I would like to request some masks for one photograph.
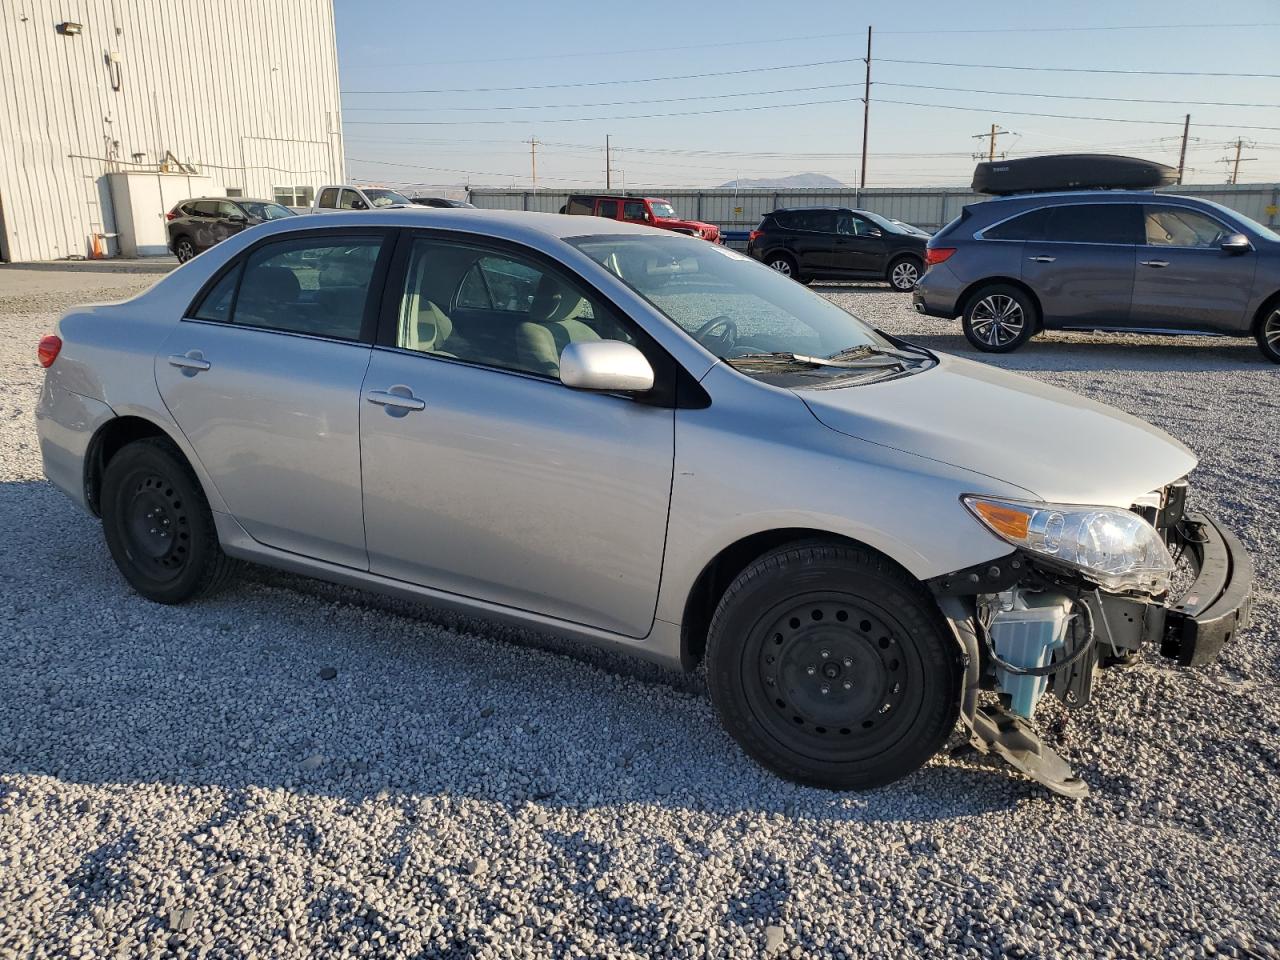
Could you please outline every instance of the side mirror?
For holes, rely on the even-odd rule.
[[[227,220],[234,223],[242,223],[247,222],[247,217],[241,213],[232,213],[227,216]]]
[[[877,228],[873,228],[868,232],[867,236],[872,237],[882,237],[883,234],[881,230]]]
[[[1252,249],[1251,245],[1248,239],[1244,234],[1238,233],[1233,233],[1226,236],[1220,243],[1220,249],[1226,253],[1235,255],[1245,253]]]
[[[560,358],[560,380],[567,386],[577,389],[607,392],[646,392],[654,386],[654,371],[642,352],[631,344],[614,340],[573,342],[565,347]]]
[[[643,220],[646,222],[652,222],[654,218],[652,214],[647,210],[645,210],[642,215]]]

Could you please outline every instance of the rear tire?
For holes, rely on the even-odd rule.
[[[174,247],[174,252],[177,259],[180,264],[188,262],[197,255],[197,251],[192,240],[188,237],[184,236],[179,236],[175,242]]]
[[[1012,351],[1026,343],[1039,330],[1039,312],[1030,297],[1022,289],[1006,284],[991,284],[976,291],[966,303],[962,317],[963,332],[970,344],[980,351],[991,353],[1004,353]]]
[[[791,279],[801,281],[797,263],[793,258],[786,254],[772,254],[765,260],[766,264],[776,271]]]
[[[1259,348],[1263,355],[1269,360],[1274,363],[1280,364],[1280,303],[1273,303],[1266,310],[1257,324],[1256,337]]]
[[[125,445],[108,463],[104,472],[100,501],[104,535],[113,558],[128,583],[141,595],[159,603],[174,604],[212,592],[224,584],[235,569],[235,562],[225,555],[220,546],[210,509],[195,474],[175,446],[167,439],[147,438]]]
[[[922,262],[913,256],[900,256],[890,263],[887,270],[886,278],[894,290],[901,292],[911,292],[922,274]]]
[[[886,559],[864,548],[812,542],[780,548],[759,559],[734,579],[718,605],[708,634],[707,675],[712,699],[728,732],[756,761],[789,780],[834,789],[863,789],[884,785],[917,769],[939,750],[952,732],[958,717],[961,672],[957,649],[932,601],[917,581]]]

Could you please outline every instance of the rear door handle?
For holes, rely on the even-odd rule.
[[[168,360],[169,364],[182,370],[183,374],[187,376],[194,376],[196,373],[209,370],[211,366],[210,362],[204,359],[202,352],[198,350],[191,350],[184,354],[169,355]]]
[[[1037,256],[1029,257],[1028,260],[1032,262],[1043,263],[1051,263],[1055,261],[1056,257],[1040,255],[1042,256]]]
[[[402,385],[395,385],[386,390],[369,390],[365,392],[365,401],[384,407],[387,413],[396,416],[402,416],[408,412],[425,410],[425,401],[413,396],[409,387]]]
[[[1165,260],[1146,260],[1141,262],[1142,265],[1155,268],[1163,268],[1169,266],[1169,261]]]

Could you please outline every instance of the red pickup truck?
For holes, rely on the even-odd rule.
[[[679,218],[670,202],[660,198],[607,195],[571,195],[563,208],[559,211],[563,214],[600,216],[605,218],[648,225],[701,238],[716,243],[723,243],[718,226],[703,222]]]

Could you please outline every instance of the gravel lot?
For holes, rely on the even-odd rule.
[[[1280,956],[1280,626],[1277,479],[1280,474],[1280,371],[1263,362],[1251,342],[1070,335],[1045,336],[998,364],[1121,406],[1185,439],[1204,459],[1193,479],[1194,500],[1237,529],[1258,562],[1261,594],[1255,622],[1212,668],[1188,672],[1150,656],[1132,670],[1108,672],[1094,704],[1067,724],[1060,746],[1095,789],[1087,801],[1062,801],[982,760],[943,757],[900,784],[867,794],[842,795],[791,786],[757,769],[721,731],[700,682],[558,642],[273,572],[254,571],[217,599],[175,609],[152,605],[130,594],[110,562],[98,527],[43,481],[32,416],[41,376],[34,342],[72,302],[129,295],[155,277],[88,266],[46,272],[0,268],[0,723],[0,957],[413,957],[1098,956]],[[955,324],[915,318],[905,297],[871,285],[817,288],[844,307],[935,348],[972,356]]]

